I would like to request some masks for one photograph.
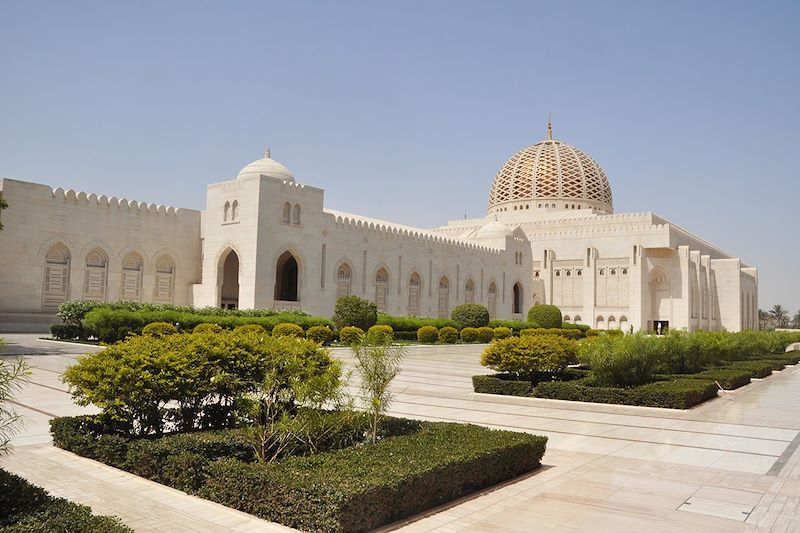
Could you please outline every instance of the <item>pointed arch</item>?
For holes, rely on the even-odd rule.
[[[285,202],[283,206],[282,215],[282,222],[287,224],[290,223],[291,217],[291,205],[289,202]]]
[[[158,303],[165,303],[172,304],[174,299],[175,268],[175,262],[169,254],[163,254],[156,257],[155,270],[155,280],[153,300]]]
[[[50,310],[57,309],[59,305],[67,301],[69,294],[70,271],[71,255],[68,248],[64,244],[57,242],[50,247],[45,255],[45,260],[43,282],[43,290],[42,305],[43,309]]]
[[[515,314],[521,314],[524,305],[523,294],[523,288],[521,282],[516,282],[513,287],[513,305],[512,312]]]
[[[408,314],[414,316],[420,316],[422,282],[421,276],[414,270],[409,277],[408,286]]]
[[[225,222],[229,221],[231,205],[229,201],[226,201],[224,205],[223,212],[223,222]]]
[[[608,317],[607,324],[607,329],[611,330],[616,329],[617,329],[617,324],[616,319],[614,315],[612,315]]]
[[[578,324],[582,323],[582,317],[581,319],[580,315],[575,315],[573,318],[573,323]]]
[[[389,274],[387,268],[381,267],[377,272],[375,276],[375,303],[379,312],[387,312],[388,308],[389,280]]]
[[[606,329],[605,322],[603,316],[598,316],[596,319],[596,324],[595,329],[602,330]]]
[[[144,262],[140,254],[134,251],[129,251],[123,258],[121,264],[122,270],[120,290],[120,298],[126,300],[141,301],[141,294]]]
[[[97,247],[91,250],[86,254],[85,261],[85,269],[83,298],[98,301],[106,301],[107,295],[108,256],[102,248]]]
[[[237,198],[232,202],[231,207],[231,212],[230,221],[234,221],[238,220],[239,203]]]
[[[295,204],[293,209],[292,212],[292,223],[295,225],[299,225],[301,221],[301,208],[299,204]]]
[[[438,318],[449,318],[449,294],[450,290],[449,285],[449,280],[446,276],[442,276],[439,281],[438,292]]]
[[[488,287],[488,307],[490,318],[492,319],[496,318],[497,296],[497,286],[495,282],[491,281]]]
[[[276,263],[276,276],[274,298],[277,301],[290,302],[299,302],[299,263],[296,256],[290,251],[286,249],[279,257]]]
[[[474,283],[472,279],[468,278],[465,284],[465,303],[470,304],[474,303]]]
[[[619,319],[619,329],[624,331],[628,330],[629,325],[627,317],[623,314]]]
[[[218,306],[227,309],[235,309],[240,307],[239,294],[239,283],[241,263],[238,251],[231,246],[227,246],[218,257],[217,268]]]
[[[336,296],[337,300],[341,297],[350,295],[352,286],[352,268],[348,262],[344,262],[337,267],[336,278]]]

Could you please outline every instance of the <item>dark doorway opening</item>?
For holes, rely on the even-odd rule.
[[[669,328],[669,321],[653,321],[653,331],[658,335],[663,335],[667,333]]]
[[[220,306],[226,309],[235,309],[239,307],[239,259],[237,253],[231,250],[224,259],[221,292],[221,297]]]
[[[276,280],[274,296],[274,300],[285,301],[298,301],[298,264],[295,258],[289,251],[282,253],[277,262],[276,271]]]
[[[523,306],[523,291],[521,286],[518,282],[513,287],[513,314],[521,314]]]

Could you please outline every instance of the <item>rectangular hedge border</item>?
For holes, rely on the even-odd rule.
[[[477,375],[472,377],[473,386],[474,392],[479,393],[515,396],[531,396],[534,388],[530,382],[514,380],[510,375],[504,374],[496,374],[494,375]]]
[[[679,409],[686,409],[717,396],[717,385],[712,381],[697,379],[677,379],[670,381],[661,381],[636,387],[628,388],[589,386],[582,384],[580,380],[569,382],[541,382],[535,388],[534,393],[535,397],[564,400]]]
[[[770,361],[758,360],[750,360],[746,361],[741,361],[728,365],[727,368],[746,370],[751,372],[751,378],[764,378],[770,376],[774,370],[781,370],[784,366],[782,362],[775,360]]]
[[[93,515],[90,508],[64,499],[51,496],[48,492],[20,477],[0,468],[0,531],[11,533],[24,533],[40,531],[59,532],[106,533],[132,533],[133,530],[125,526],[115,517]]]
[[[421,431],[411,435],[386,439],[373,446],[363,446],[307,457],[296,457],[266,465],[229,460],[210,463],[208,480],[198,492],[200,496],[271,521],[308,531],[357,532],[370,530],[512,478],[539,467],[547,441],[546,437],[488,429],[479,426],[448,423],[425,423]]]
[[[708,370],[693,374],[676,376],[675,378],[695,379],[712,380],[719,383],[724,390],[732,390],[751,383],[751,371],[739,368],[730,368],[722,367]]]

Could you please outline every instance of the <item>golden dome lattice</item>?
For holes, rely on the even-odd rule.
[[[612,193],[608,180],[600,166],[586,153],[565,143],[555,140],[547,139],[517,152],[506,162],[494,178],[489,197],[489,211],[504,210],[503,204],[516,203],[520,200],[529,200],[535,204],[530,207],[539,207],[538,200],[548,203],[547,207],[570,208],[575,201],[581,201],[580,206],[596,208],[603,212],[613,213]]]

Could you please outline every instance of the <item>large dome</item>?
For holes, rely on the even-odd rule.
[[[249,164],[242,169],[238,174],[237,179],[247,178],[252,177],[267,176],[283,180],[284,181],[294,182],[294,178],[290,170],[282,164],[272,159],[270,150],[268,147],[265,151],[264,157]]]
[[[549,129],[549,138],[517,152],[506,162],[494,178],[489,198],[489,213],[504,211],[536,209],[559,209],[594,208],[604,213],[613,213],[612,194],[608,180],[600,166],[586,153],[565,143],[553,139]]]

